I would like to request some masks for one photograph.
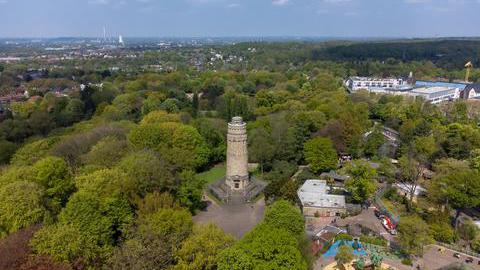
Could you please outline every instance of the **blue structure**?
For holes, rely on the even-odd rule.
[[[346,245],[348,245],[353,248],[353,246],[354,240],[350,241],[338,240],[333,244],[325,254],[322,255],[325,257],[335,257],[342,242],[345,242]],[[354,252],[353,252],[355,256],[366,256],[367,254],[365,250],[360,242],[358,242],[359,246],[359,249],[355,250],[354,248]]]
[[[464,90],[467,85],[462,83],[456,83],[442,82],[424,81],[418,80],[420,81],[416,81],[415,86],[418,87],[442,87],[455,88],[459,88],[460,90]]]

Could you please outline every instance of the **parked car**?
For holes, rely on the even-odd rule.
[[[472,257],[468,257],[465,261],[467,263],[473,263],[473,261],[474,261]]]
[[[454,256],[456,258],[460,258],[460,254],[458,253],[454,253],[453,257]]]

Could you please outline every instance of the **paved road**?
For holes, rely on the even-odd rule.
[[[394,261],[386,259],[383,262],[393,267],[398,270],[414,270],[414,268],[409,266],[406,266],[402,264],[398,261]],[[322,270],[325,266],[330,264],[330,263],[334,262],[334,258],[323,259],[322,257],[318,259],[315,264],[313,270]]]
[[[219,205],[210,199],[211,205],[204,211],[198,213],[193,218],[194,222],[202,224],[214,223],[221,227],[225,232],[230,234],[239,239],[250,230],[263,219],[265,207],[265,201],[262,199],[253,204],[239,204]]]
[[[461,254],[460,258],[456,258],[452,255],[454,255],[455,251],[444,248],[441,249],[445,250],[443,252],[439,251],[440,246],[435,245],[431,245],[425,248],[425,252],[423,258],[419,259],[418,263],[426,269],[431,270],[436,269],[447,266],[453,263],[465,263],[469,268],[473,269],[480,270],[480,265],[478,264],[479,260],[475,258],[474,259],[473,263],[466,264],[465,261],[469,256],[465,254]]]
[[[436,245],[431,245],[427,247],[426,246],[423,258],[418,259],[414,264],[415,267],[405,266],[399,261],[394,261],[386,259],[385,262],[401,270],[416,269],[417,264],[421,265],[421,269],[432,270],[437,269],[456,263],[465,263],[465,261],[469,256],[463,253],[460,258],[455,258],[453,255],[455,251],[443,248],[444,252],[437,251],[440,247]],[[361,214],[343,219],[339,219],[336,221],[337,225],[342,226],[360,224],[380,234],[385,238],[390,241],[394,240],[394,236],[390,235],[384,228],[377,217],[374,214],[373,207],[367,210],[363,210]],[[318,270],[322,269],[322,265],[326,265],[332,262],[332,257],[326,260],[323,258],[319,258],[314,269]],[[471,269],[480,270],[479,260],[475,258],[473,263],[465,264]]]
[[[431,245],[426,247],[424,256],[418,260],[414,261],[414,266],[409,266],[403,265],[400,261],[396,260],[385,259],[384,262],[394,267],[399,270],[416,270],[417,265],[420,265],[420,269],[427,270],[433,270],[437,269],[451,265],[455,263],[463,263],[469,267],[468,269],[480,270],[480,266],[478,263],[479,259],[474,259],[474,263],[465,263],[466,258],[470,256],[462,254],[460,258],[456,258],[452,255],[456,252],[451,250],[446,249],[442,252],[437,251],[440,247],[435,245]],[[329,264],[335,260],[332,258],[326,258],[320,257],[316,262],[313,270],[322,270],[324,266]]]

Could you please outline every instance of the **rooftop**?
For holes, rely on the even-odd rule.
[[[463,83],[454,83],[438,81],[425,81],[417,80],[415,84],[416,86],[425,87],[442,87],[455,88],[464,89],[466,85]]]
[[[414,93],[423,94],[431,94],[446,91],[451,91],[456,89],[454,88],[442,86],[436,86],[434,87],[425,87],[415,88],[411,91]]]
[[[338,174],[334,171],[333,170],[327,173],[327,172],[322,173],[320,176],[323,180],[324,179],[327,177],[330,177],[334,179],[335,180],[341,181],[345,181],[350,177],[347,175],[342,175]]]
[[[340,195],[336,195],[328,194],[327,192],[329,189],[325,180],[307,180],[300,188],[297,193],[303,206],[325,208],[345,208],[345,197]]]
[[[414,187],[410,184],[406,183],[397,183],[393,185],[405,192],[410,192],[410,190]],[[426,191],[426,189],[419,185],[415,187],[414,195],[417,196],[418,196],[425,193]]]
[[[348,79],[350,79],[358,81],[383,81],[400,80],[404,80],[401,78],[384,78],[366,77],[353,76]]]

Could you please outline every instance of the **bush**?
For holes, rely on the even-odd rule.
[[[371,236],[361,236],[360,238],[360,242],[365,243],[371,244],[373,245],[382,246],[386,247],[388,244],[387,240],[386,240],[383,238]]]
[[[471,248],[476,252],[478,252],[476,253],[480,252],[480,238],[477,237],[477,238],[473,240],[471,244]]]
[[[401,262],[401,263],[405,265],[412,266],[413,264],[412,260],[409,258],[403,258]]]
[[[332,245],[332,243],[330,242],[325,243],[322,247],[322,248],[319,252],[322,254],[326,253],[330,248]]]
[[[0,140],[0,164],[5,164],[9,162],[17,147],[16,144],[10,142],[5,140]]]
[[[348,241],[352,241],[353,239],[354,238],[350,235],[345,233],[341,233],[339,234],[335,237],[335,241],[343,240]]]
[[[394,188],[390,188],[385,192],[383,197],[392,201],[401,202],[403,202],[404,198],[398,194],[396,189]]]
[[[476,238],[479,230],[473,222],[474,221],[468,221],[463,224],[461,224],[458,228],[458,233],[461,238],[467,241],[470,241]]]
[[[430,230],[433,237],[436,241],[438,241],[446,243],[450,243],[454,242],[456,237],[454,229],[452,228],[450,224],[443,222],[441,223],[436,223],[430,224]]]

